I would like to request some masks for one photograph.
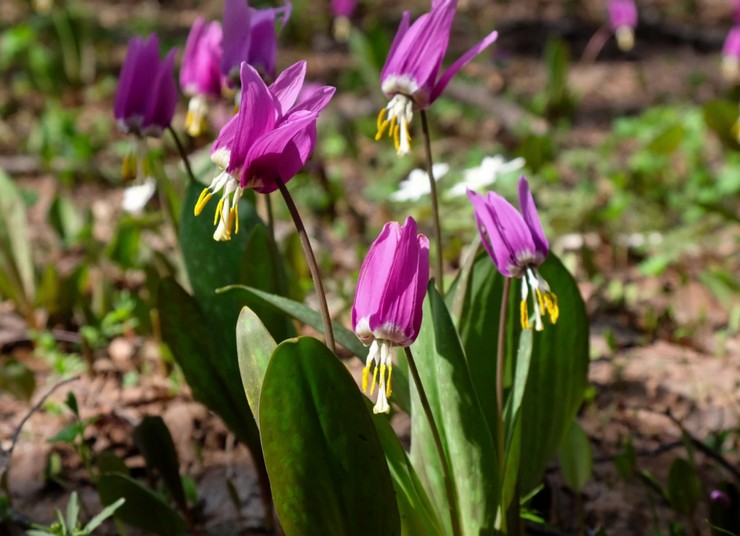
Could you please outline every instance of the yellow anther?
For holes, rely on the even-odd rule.
[[[238,234],[239,230],[239,222],[238,207],[238,203],[234,205],[231,210],[233,211],[234,215],[235,230],[235,234]]]
[[[399,150],[400,146],[400,129],[399,125],[395,125],[394,129],[393,130],[393,137],[394,145],[397,151]]]
[[[531,326],[529,319],[528,312],[527,304],[526,300],[521,300],[520,305],[520,320],[522,329],[529,329]]]
[[[388,377],[386,387],[386,397],[390,397],[392,393],[391,385],[392,369],[392,364],[389,364],[387,368],[388,370]]]
[[[543,293],[539,290],[541,289],[535,289],[535,294],[539,305],[540,311],[546,311],[545,304],[543,297]]]
[[[384,134],[386,129],[390,124],[389,120],[384,120],[379,126],[378,131],[375,137],[375,141],[379,141],[382,137]]]
[[[385,115],[387,112],[387,108],[382,108],[379,113],[377,119],[377,130],[380,131],[382,126],[385,121],[384,120]]]
[[[124,156],[122,163],[122,177],[124,181],[129,182],[133,180],[137,177],[137,158],[135,153],[129,153]]]
[[[213,225],[217,225],[219,221],[219,218],[222,218],[222,210],[224,202],[224,198],[222,197],[219,201],[214,216],[214,221]],[[224,220],[224,224],[226,223]]]
[[[376,365],[373,370],[373,375],[372,382],[370,388],[370,395],[374,394],[375,387],[377,383],[377,378],[378,368]]]
[[[397,119],[394,115],[390,122],[389,131],[388,133],[389,137],[393,136],[395,131],[397,130],[397,126],[398,122],[397,123]]]
[[[557,297],[554,293],[548,292],[545,297],[545,301],[546,309],[551,323],[554,324],[556,323],[559,316],[559,309]]]
[[[367,391],[369,375],[370,365],[366,365],[363,369],[362,374],[362,391],[365,392]]]
[[[209,201],[213,195],[208,188],[204,188],[200,195],[198,200],[194,208],[194,215],[199,216],[205,206]]]

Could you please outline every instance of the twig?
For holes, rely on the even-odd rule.
[[[79,375],[61,381],[50,388],[50,389],[29,411],[22,419],[16,428],[11,438],[11,444],[8,450],[0,449],[0,477],[4,474],[11,458],[23,427],[33,414],[40,410],[42,406],[48,398],[54,392],[60,387],[80,379]]]

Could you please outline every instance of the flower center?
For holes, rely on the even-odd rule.
[[[206,98],[202,95],[196,95],[190,99],[185,122],[185,127],[188,134],[192,137],[196,137],[207,130],[207,121],[206,123],[209,108]]]
[[[237,235],[239,228],[238,203],[243,191],[238,181],[231,175],[224,170],[212,181],[211,185],[206,188],[202,191],[194,208],[194,212],[195,216],[199,216],[205,206],[214,194],[223,190],[221,198],[217,206],[214,218],[214,223],[217,227],[213,236],[214,240],[221,241],[230,240],[232,231]]]
[[[545,328],[542,321],[542,317],[546,314],[551,324],[556,324],[559,314],[559,309],[557,297],[551,290],[548,284],[539,273],[536,268],[528,267],[522,276],[521,291],[520,316],[522,329],[530,329],[532,326],[529,316],[528,304],[529,286],[533,290],[534,327],[536,331],[541,331]]]
[[[382,339],[375,339],[371,344],[365,367],[362,373],[362,388],[363,392],[367,392],[371,367],[373,371],[370,386],[370,395],[374,394],[376,384],[378,387],[378,393],[376,402],[373,408],[373,413],[389,413],[390,409],[388,401],[392,391],[391,384],[392,368],[391,349],[393,345],[390,341]]]
[[[628,52],[633,49],[634,43],[634,32],[632,28],[628,26],[622,26],[616,29],[616,36],[618,47],[624,52]]]
[[[374,140],[379,141],[387,131],[389,137],[393,138],[395,147],[398,155],[402,156],[408,153],[410,149],[411,138],[409,134],[409,125],[413,117],[413,101],[405,95],[401,94],[396,94],[390,101],[387,106],[380,111],[377,122],[377,132]]]

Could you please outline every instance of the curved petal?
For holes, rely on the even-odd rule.
[[[176,51],[173,47],[168,54],[165,59],[158,67],[154,84],[149,93],[149,99],[147,111],[142,126],[144,130],[154,128],[154,133],[158,135],[158,130],[161,131],[170,125],[176,107],[178,96],[176,82],[174,76],[174,62]]]
[[[179,77],[181,89],[186,94],[190,94],[189,88],[198,85],[199,61],[199,50],[202,44],[205,33],[205,18],[198,16],[193,24],[188,35],[183,55]]]
[[[299,96],[299,101],[290,111],[291,115],[297,112],[304,111],[310,111],[318,114],[329,102],[337,89],[331,86],[321,86],[308,96]]]
[[[498,31],[493,31],[480,42],[465,53],[449,67],[444,72],[440,79],[435,85],[430,98],[430,103],[437,99],[446,87],[454,75],[465,65],[489,46],[498,38]]]
[[[418,234],[417,239],[419,247],[419,251],[418,262],[416,272],[417,276],[416,280],[415,303],[410,330],[406,332],[407,338],[411,341],[416,340],[422,323],[422,309],[423,301],[427,291],[427,286],[429,282],[430,261],[429,258],[429,240],[424,234]]]
[[[410,13],[404,10],[402,18],[389,51],[387,58],[381,73],[381,81],[385,79],[391,72],[395,73],[397,70],[403,56],[408,45],[401,48],[399,48],[407,31],[408,31],[410,23]]]
[[[124,121],[137,116],[140,122],[145,118],[151,93],[152,73],[157,73],[159,64],[159,47],[157,35],[153,34],[145,40],[134,38],[130,40],[127,56],[122,68],[119,86],[117,91],[114,110],[116,118]]]
[[[245,0],[224,0],[223,21],[223,33],[221,67],[221,72],[228,79],[232,70],[238,67],[242,61],[246,61],[249,57],[250,45],[250,32],[246,30],[250,28],[250,9]]]
[[[310,155],[315,141],[315,122],[317,118],[316,114],[305,112],[293,120],[282,124],[277,128],[264,134],[251,145],[245,159],[242,176],[242,187],[251,188],[261,193],[269,193],[277,189],[276,179],[280,178],[286,184],[301,169]]]
[[[277,100],[280,106],[280,116],[286,115],[297,99],[304,82],[307,62],[303,60],[294,64],[282,71],[275,81],[268,87]]]
[[[528,185],[526,177],[522,176],[519,182],[519,202],[523,218],[530,232],[539,258],[535,260],[537,264],[543,263],[549,253],[549,244],[542,227],[534,200]]]
[[[250,44],[249,53],[245,58],[247,62],[257,68],[262,70],[265,75],[271,79],[275,77],[275,68],[277,52],[277,35],[275,27],[276,17],[275,9],[265,9],[261,10],[250,8],[249,40]]]

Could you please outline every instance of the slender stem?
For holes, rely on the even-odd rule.
[[[326,344],[331,351],[336,354],[336,346],[329,312],[325,293],[317,262],[305,228],[296,206],[284,182],[278,178],[276,182],[290,213],[299,236],[319,299],[320,305],[320,311],[323,321]]]
[[[502,469],[498,474],[503,474],[504,460],[504,421],[503,416],[504,398],[503,396],[504,386],[505,339],[508,307],[511,279],[505,277],[500,311],[497,346],[496,379],[497,423],[497,450],[499,467]]]
[[[580,63],[585,64],[589,64],[594,63],[598,55],[601,51],[611,35],[608,25],[604,24],[595,32],[589,41],[580,59]]]
[[[264,197],[266,209],[267,217],[267,222],[268,228],[271,238],[274,243],[275,239],[275,223],[273,209],[270,194],[265,194]]]
[[[187,172],[189,176],[192,181],[197,182],[197,179],[196,179],[189,162],[189,159],[183,145],[180,140],[179,137],[173,127],[170,124],[167,128],[171,135],[174,141]]]
[[[443,447],[440,434],[433,416],[430,403],[425,393],[417,367],[410,347],[404,347],[405,354],[407,358],[408,365],[423,409],[429,424],[443,471],[444,484],[450,511],[453,536],[458,536],[462,534],[455,490],[451,476],[450,469]]]
[[[421,113],[422,125],[426,158],[427,171],[430,183],[436,246],[437,250],[435,272],[436,285],[440,294],[444,299],[443,268],[443,252],[438,197],[435,179],[433,173],[433,162],[431,148],[431,141],[426,113],[422,108]]]

